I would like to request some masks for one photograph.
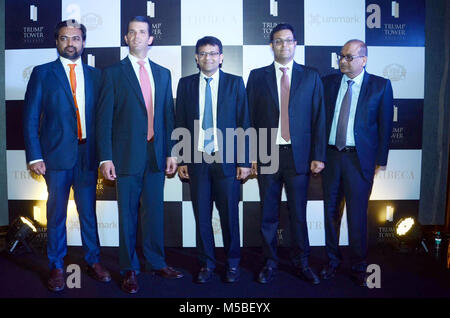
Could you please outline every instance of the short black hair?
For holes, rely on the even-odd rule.
[[[272,30],[270,34],[270,42],[273,42],[273,37],[276,32],[283,30],[290,30],[292,33],[295,41],[296,39],[296,37],[294,29],[290,24],[285,23],[281,23],[277,25],[272,29]]]
[[[64,27],[73,27],[81,30],[82,34],[82,38],[84,42],[86,39],[86,27],[82,24],[80,24],[77,20],[73,19],[69,19],[58,23],[55,28],[54,34],[55,40],[57,40],[59,36],[59,31]]]
[[[223,52],[223,47],[221,42],[218,38],[211,36],[205,36],[197,41],[196,46],[195,53],[198,54],[199,52],[199,48],[206,45],[210,45],[215,46],[216,44],[219,48],[219,53],[222,54]]]
[[[128,22],[127,29],[127,34],[129,30],[129,26],[131,22],[142,22],[147,23],[148,27],[148,32],[151,37],[151,24],[150,19],[146,16],[135,16]]]

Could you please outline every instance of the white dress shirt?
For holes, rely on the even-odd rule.
[[[293,64],[293,60],[292,60],[285,65],[283,65],[274,60],[275,74],[276,74],[277,90],[279,106],[279,117],[277,135],[276,140],[276,144],[278,145],[282,145],[291,144],[291,138],[289,141],[285,141],[281,136],[281,78],[283,74],[283,73],[280,69],[280,67],[286,67],[288,68],[286,72],[288,76],[289,80],[289,88],[291,85],[292,70]]]
[[[202,128],[203,117],[204,113],[205,103],[206,81],[205,78],[209,78],[200,71],[199,82],[199,128],[198,147],[198,151],[204,152],[204,138],[205,132]],[[210,82],[212,101],[213,124],[214,138],[214,152],[218,152],[217,124],[217,104],[218,100],[219,76],[220,72],[218,71],[211,76],[212,80]]]
[[[334,114],[328,143],[331,145],[335,145],[336,137],[337,127],[342,101],[344,97],[348,87],[347,80],[353,80],[354,82],[351,88],[352,90],[352,96],[349,116],[347,130],[346,146],[355,146],[354,131],[354,123],[357,105],[362,83],[365,72],[363,68],[363,71],[353,79],[344,74],[342,78],[336,101]]]

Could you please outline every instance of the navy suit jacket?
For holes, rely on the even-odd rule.
[[[56,170],[72,169],[77,162],[78,148],[76,111],[69,81],[59,58],[52,62],[34,67],[26,90],[24,108],[24,136],[27,162],[43,158],[47,169]],[[83,64],[85,91],[85,110],[87,153],[87,163],[89,170],[97,170],[95,147],[95,107],[97,100],[101,75],[101,71],[87,65]]]
[[[222,132],[223,140],[222,148],[219,152],[223,161],[222,166],[223,172],[225,176],[236,175],[236,167],[251,167],[249,156],[249,144],[247,139],[245,143],[238,144],[236,136],[233,141],[229,141],[230,145],[233,145],[234,157],[233,162],[227,163],[227,139],[226,128],[242,128],[245,132],[250,126],[247,98],[243,81],[241,77],[223,72],[219,69],[219,83],[217,103],[217,129]],[[189,173],[195,173],[199,165],[194,163],[194,153],[198,151],[198,140],[193,132],[199,127],[195,127],[194,120],[199,120],[199,82],[200,72],[180,79],[177,90],[176,109],[176,128],[187,128],[190,133],[191,156],[189,162],[180,161],[179,165],[188,164]]]
[[[293,62],[289,102],[289,124],[293,156],[296,172],[304,174],[310,172],[310,161],[315,160],[325,162],[326,152],[325,125],[325,114],[322,83],[319,74],[313,69]],[[270,133],[272,128],[278,128],[280,110],[274,63],[268,66],[252,70],[247,83],[247,91],[252,127],[257,129],[259,138],[261,138],[259,129],[263,128],[267,129],[267,153],[271,155],[271,137]],[[262,165],[260,158],[258,153],[258,164]],[[258,139],[258,144],[262,143]]]
[[[99,161],[113,160],[117,174],[135,174],[142,173],[146,168],[147,134],[148,124],[146,107],[138,79],[133,69],[131,62],[128,57],[105,69],[102,78],[102,83],[97,111],[97,147]],[[171,84],[171,75],[169,70],[149,60],[155,86],[154,121],[154,147],[159,170],[165,171],[166,157],[170,156],[173,143],[170,138],[174,127],[174,108]]]
[[[392,131],[393,113],[393,93],[390,80],[377,76],[365,72],[363,79],[356,110],[354,125],[354,131],[355,145],[362,173],[368,177],[372,176],[376,165],[385,166],[387,162],[390,140]],[[336,101],[343,74],[332,74],[323,78],[327,120],[327,142],[329,137],[334,114]]]

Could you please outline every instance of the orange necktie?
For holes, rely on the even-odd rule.
[[[70,81],[72,93],[73,99],[74,97],[74,102],[76,111],[77,119],[77,126],[78,140],[82,140],[82,132],[80,115],[76,97],[76,86],[77,86],[75,70],[74,69],[76,65],[77,64],[68,64],[70,68]]]

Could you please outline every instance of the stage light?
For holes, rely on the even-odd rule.
[[[411,229],[414,226],[415,222],[413,218],[411,217],[406,217],[408,218],[403,218],[399,220],[399,221],[396,225],[395,232],[397,236],[403,236],[407,234]]]
[[[422,230],[420,224],[412,217],[404,217],[399,220],[396,224],[394,230],[394,234],[397,240],[398,245],[397,246],[398,250],[403,253],[407,253],[419,250],[422,246],[427,253],[428,249],[425,243],[425,241],[422,235]]]
[[[29,245],[37,233],[38,231],[33,221],[25,217],[21,216],[13,221],[8,230],[6,239],[8,252],[11,254],[20,246],[23,246],[28,252],[32,252],[30,245]]]

